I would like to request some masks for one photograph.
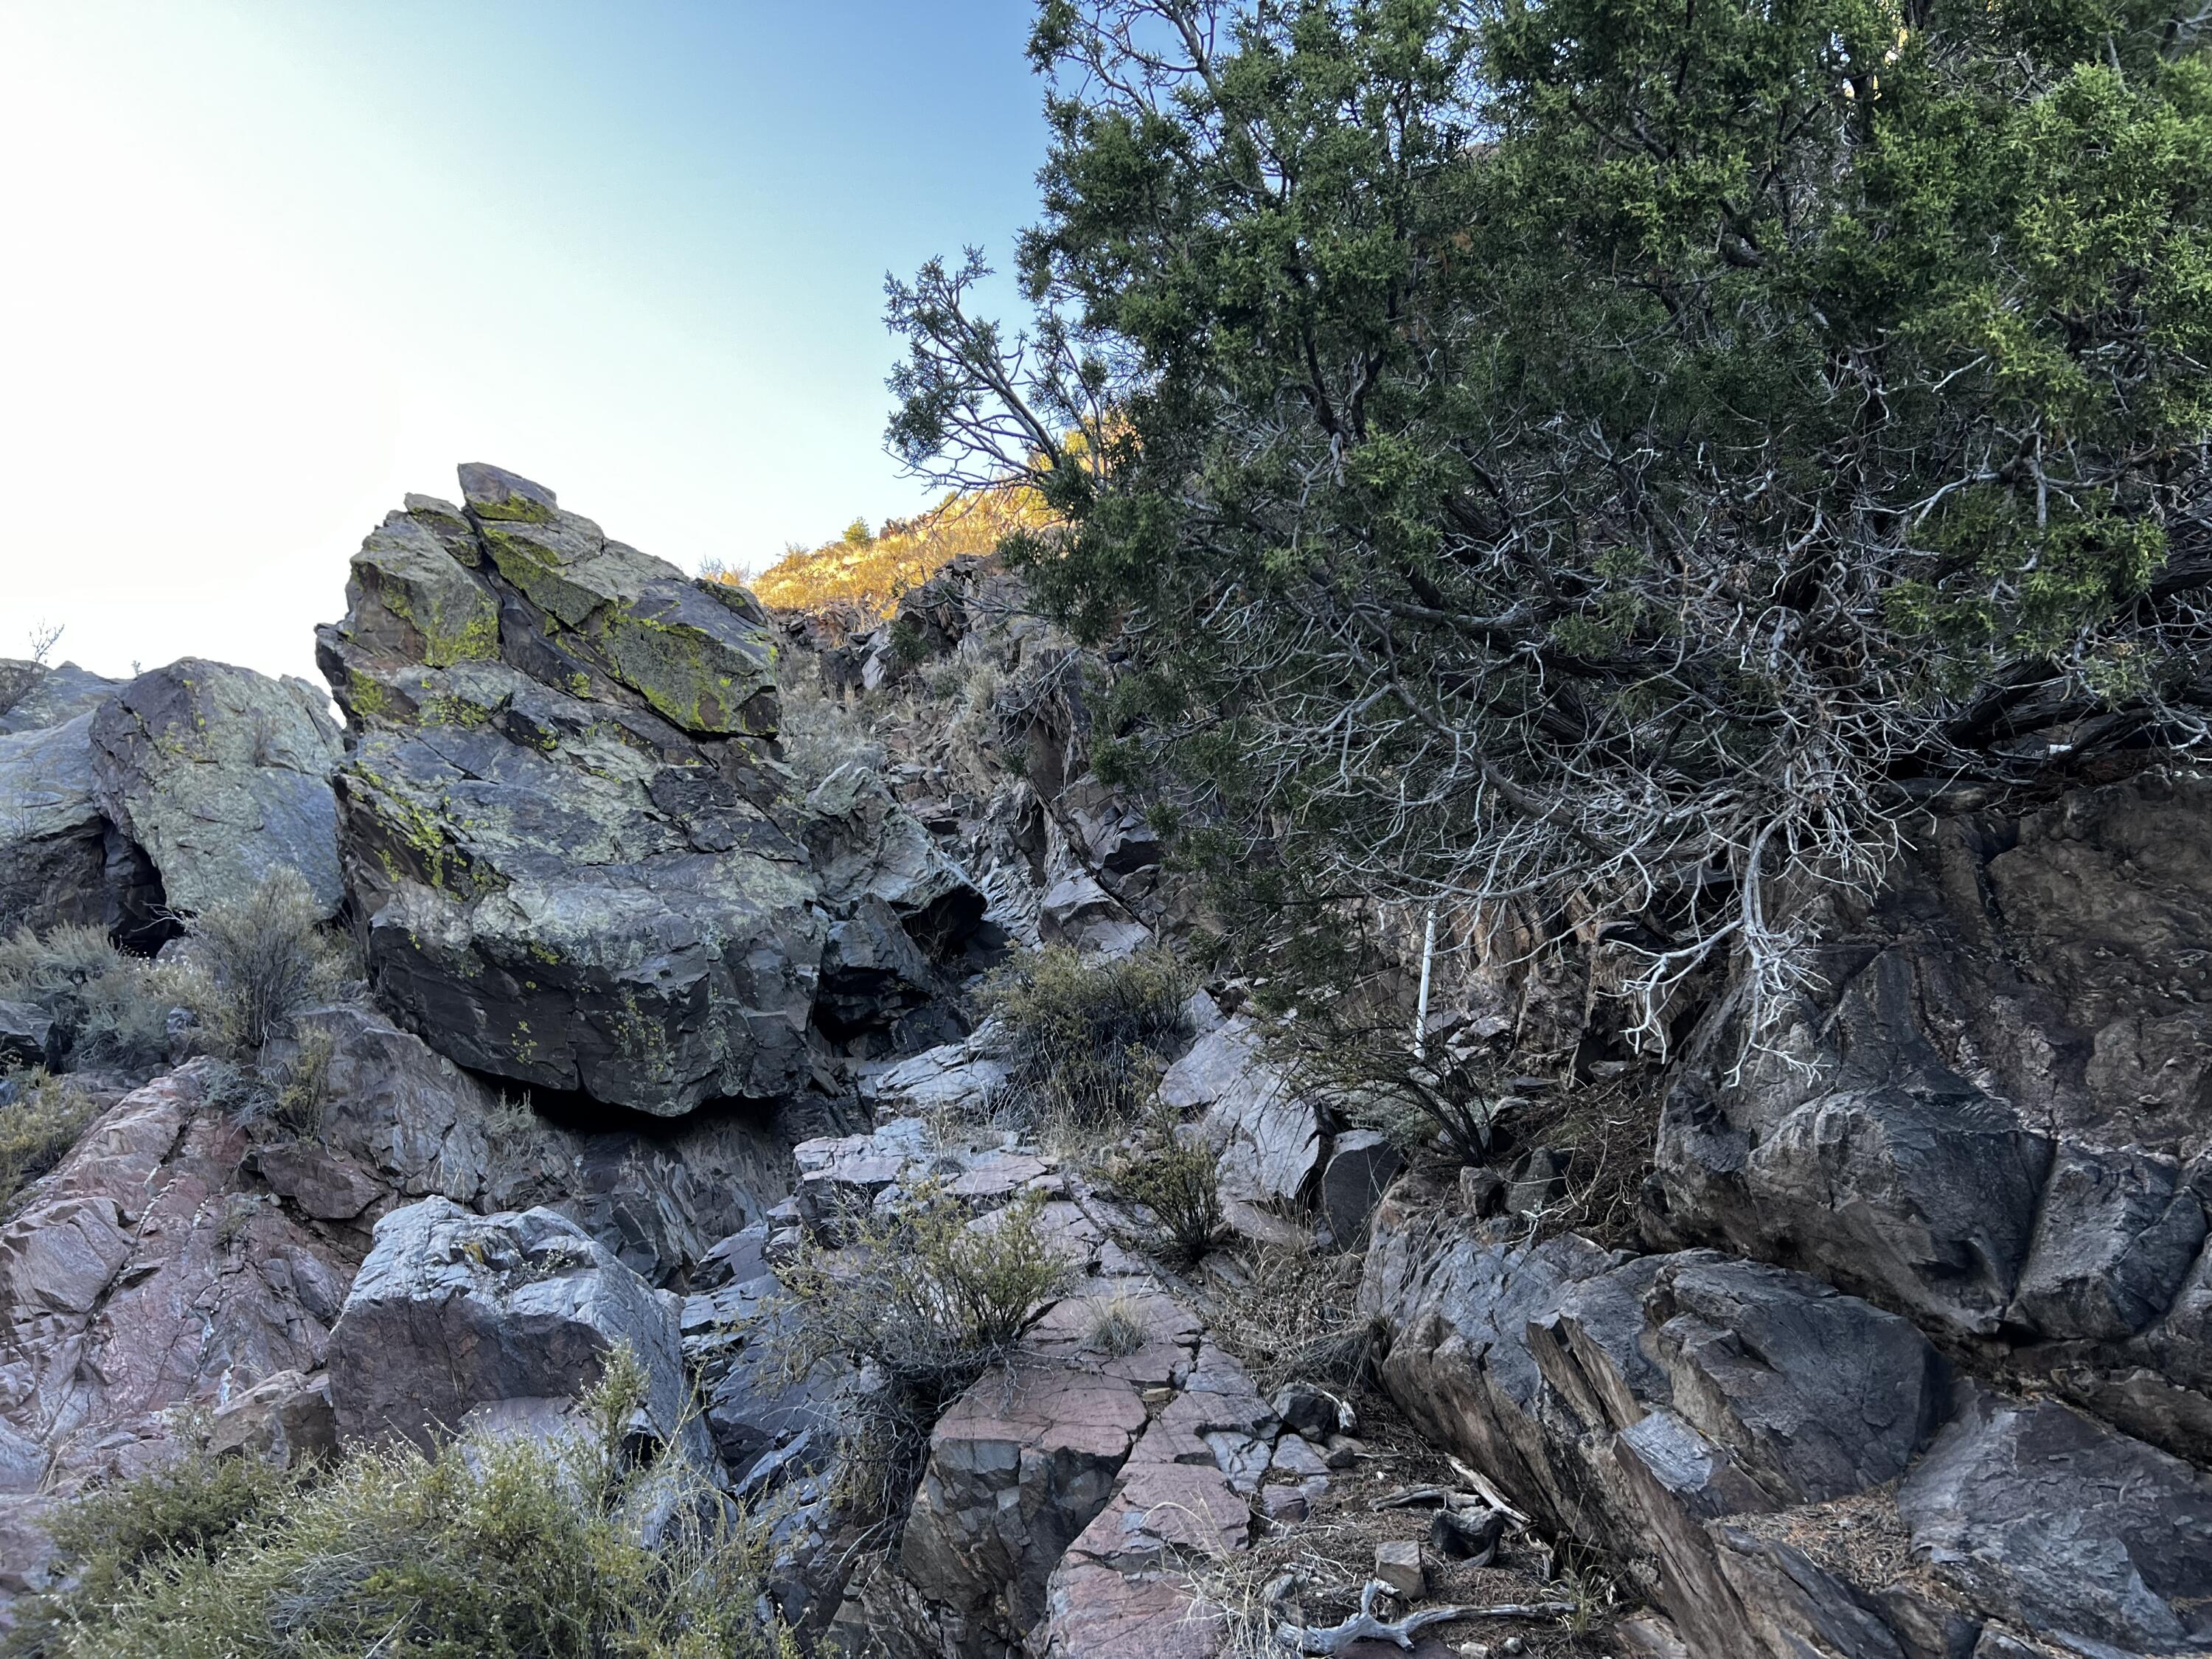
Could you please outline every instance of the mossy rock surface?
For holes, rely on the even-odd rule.
[[[368,538],[354,562],[348,617],[319,633],[319,657],[354,732],[338,783],[343,855],[380,998],[444,1054],[474,1070],[658,1116],[683,1115],[714,1099],[784,1099],[807,1085],[815,1028],[887,1026],[940,991],[928,956],[973,929],[983,901],[878,781],[850,780],[836,799],[809,807],[775,757],[775,655],[765,612],[743,591],[697,583],[559,507],[551,490],[494,468],[463,468],[461,506],[416,495]],[[824,1013],[824,951],[837,981]]]

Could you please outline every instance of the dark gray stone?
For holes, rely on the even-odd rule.
[[[51,1066],[58,1061],[52,1022],[40,1008],[22,1002],[0,1001],[0,1066]]]
[[[2207,1235],[2204,1212],[2197,1196],[2181,1186],[2175,1160],[2134,1152],[2099,1152],[2067,1143],[2060,1146],[2047,1184],[2033,1244],[2015,1299],[2014,1316],[2052,1337],[2117,1341],[2134,1335],[2170,1308]]]
[[[1391,1182],[1404,1166],[1404,1159],[1382,1133],[1371,1130],[1352,1130],[1335,1137],[1320,1180],[1320,1203],[1324,1220],[1338,1243],[1350,1248],[1363,1242],[1370,1217]]]
[[[2153,1654],[2175,1653],[2212,1639],[2212,1480],[2170,1455],[2112,1431],[2056,1401],[2024,1404],[1972,1387],[1964,1390],[1961,1408],[1900,1489],[1898,1498],[1917,1552],[1980,1605],[2035,1632],[2079,1637]]]

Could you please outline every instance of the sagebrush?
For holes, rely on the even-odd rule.
[[[227,1057],[258,1065],[272,1039],[288,1033],[295,1015],[337,994],[346,978],[346,963],[338,945],[321,926],[318,908],[303,877],[286,866],[274,869],[242,898],[215,903],[185,919],[188,964],[180,984],[211,1042]]]
[[[1043,1307],[1069,1287],[1075,1269],[1046,1234],[1042,1194],[1025,1192],[1000,1211],[978,1218],[937,1183],[923,1182],[890,1206],[841,1218],[835,1244],[809,1235],[791,1265],[780,1271],[784,1292],[763,1316],[769,1349],[785,1375],[797,1379],[823,1365],[867,1370],[873,1386],[848,1400],[841,1425],[848,1498],[870,1520],[894,1519],[918,1476],[929,1426],[954,1398],[1010,1354],[1019,1334]]]
[[[119,950],[103,931],[89,927],[62,926],[40,934],[24,927],[0,940],[0,1000],[30,1004],[53,1023],[60,1062],[70,1069],[102,1069],[140,1076],[159,1066],[167,1053],[167,1014],[180,999],[178,977],[172,970]]]
[[[70,1578],[65,1589],[19,1605],[20,1624],[5,1651],[24,1659],[340,1659],[370,1654],[574,1659],[795,1659],[789,1634],[758,1611],[770,1553],[764,1528],[672,1457],[640,1463],[626,1449],[628,1426],[646,1385],[642,1366],[620,1350],[586,1403],[591,1430],[557,1444],[523,1438],[460,1440],[428,1454],[404,1444],[356,1450],[328,1465],[281,1471],[251,1459],[196,1454],[169,1468],[90,1494],[64,1509],[53,1530]],[[649,1514],[673,1516],[648,1548],[640,1533]]]
[[[34,1067],[10,1077],[15,1097],[0,1108],[0,1214],[3,1214],[24,1187],[58,1165],[79,1140],[98,1111],[94,1099],[64,1079]]]

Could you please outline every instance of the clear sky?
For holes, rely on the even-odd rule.
[[[57,655],[114,675],[190,653],[312,677],[312,625],[341,614],[347,556],[408,489],[452,496],[457,462],[485,459],[537,478],[617,537],[690,569],[708,556],[758,568],[789,542],[826,540],[853,518],[909,512],[925,495],[881,449],[892,347],[881,325],[882,276],[977,240],[1003,265],[1014,228],[1032,219],[1044,142],[1038,86],[1023,57],[1029,0],[0,0],[0,656],[21,655],[33,624],[66,624]]]

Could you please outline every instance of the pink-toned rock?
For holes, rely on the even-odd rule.
[[[1141,1389],[1179,1387],[1189,1376],[1201,1330],[1196,1314],[1174,1298],[1141,1284],[1099,1279],[1081,1294],[1063,1298],[1041,1317],[1025,1338],[1025,1346],[1035,1352],[1137,1384]],[[1134,1352],[1119,1355],[1106,1352],[1098,1345],[1095,1330],[1102,1310],[1119,1299],[1121,1312],[1141,1323],[1145,1340]]]
[[[1044,1613],[1046,1581],[1068,1546],[1107,1504],[1115,1478],[1146,1419],[1136,1388],[1126,1381],[1035,1362],[988,1375],[953,1404],[933,1432],[930,1462],[909,1514],[898,1559],[901,1574],[979,1653],[995,1643],[1014,1647]]]
[[[231,1386],[246,1387],[276,1372],[318,1369],[353,1265],[288,1218],[275,1197],[240,1190],[244,1133],[220,1113],[201,1110],[204,1067],[197,1064],[132,1092],[104,1115],[0,1234],[0,1419],[57,1452],[53,1479],[64,1489],[91,1475],[144,1467],[168,1454],[171,1407],[197,1399],[213,1404]]]
[[[1049,1589],[1047,1622],[1032,1644],[1047,1659],[1212,1659],[1221,1643],[1225,1626],[1219,1615],[1194,1608],[1179,1573],[1154,1571],[1127,1575],[1104,1565],[1073,1562],[1054,1576]]]
[[[356,1219],[390,1189],[352,1160],[333,1153],[313,1141],[301,1140],[260,1149],[254,1154],[255,1167],[271,1189],[295,1204],[305,1215],[316,1219],[341,1221]]]
[[[1251,1516],[1246,1499],[1231,1487],[1226,1476],[1213,1466],[1133,1458],[1109,1503],[1070,1547],[1071,1557],[1127,1571],[1164,1565],[1176,1555],[1212,1556],[1242,1551],[1249,1546]]]

